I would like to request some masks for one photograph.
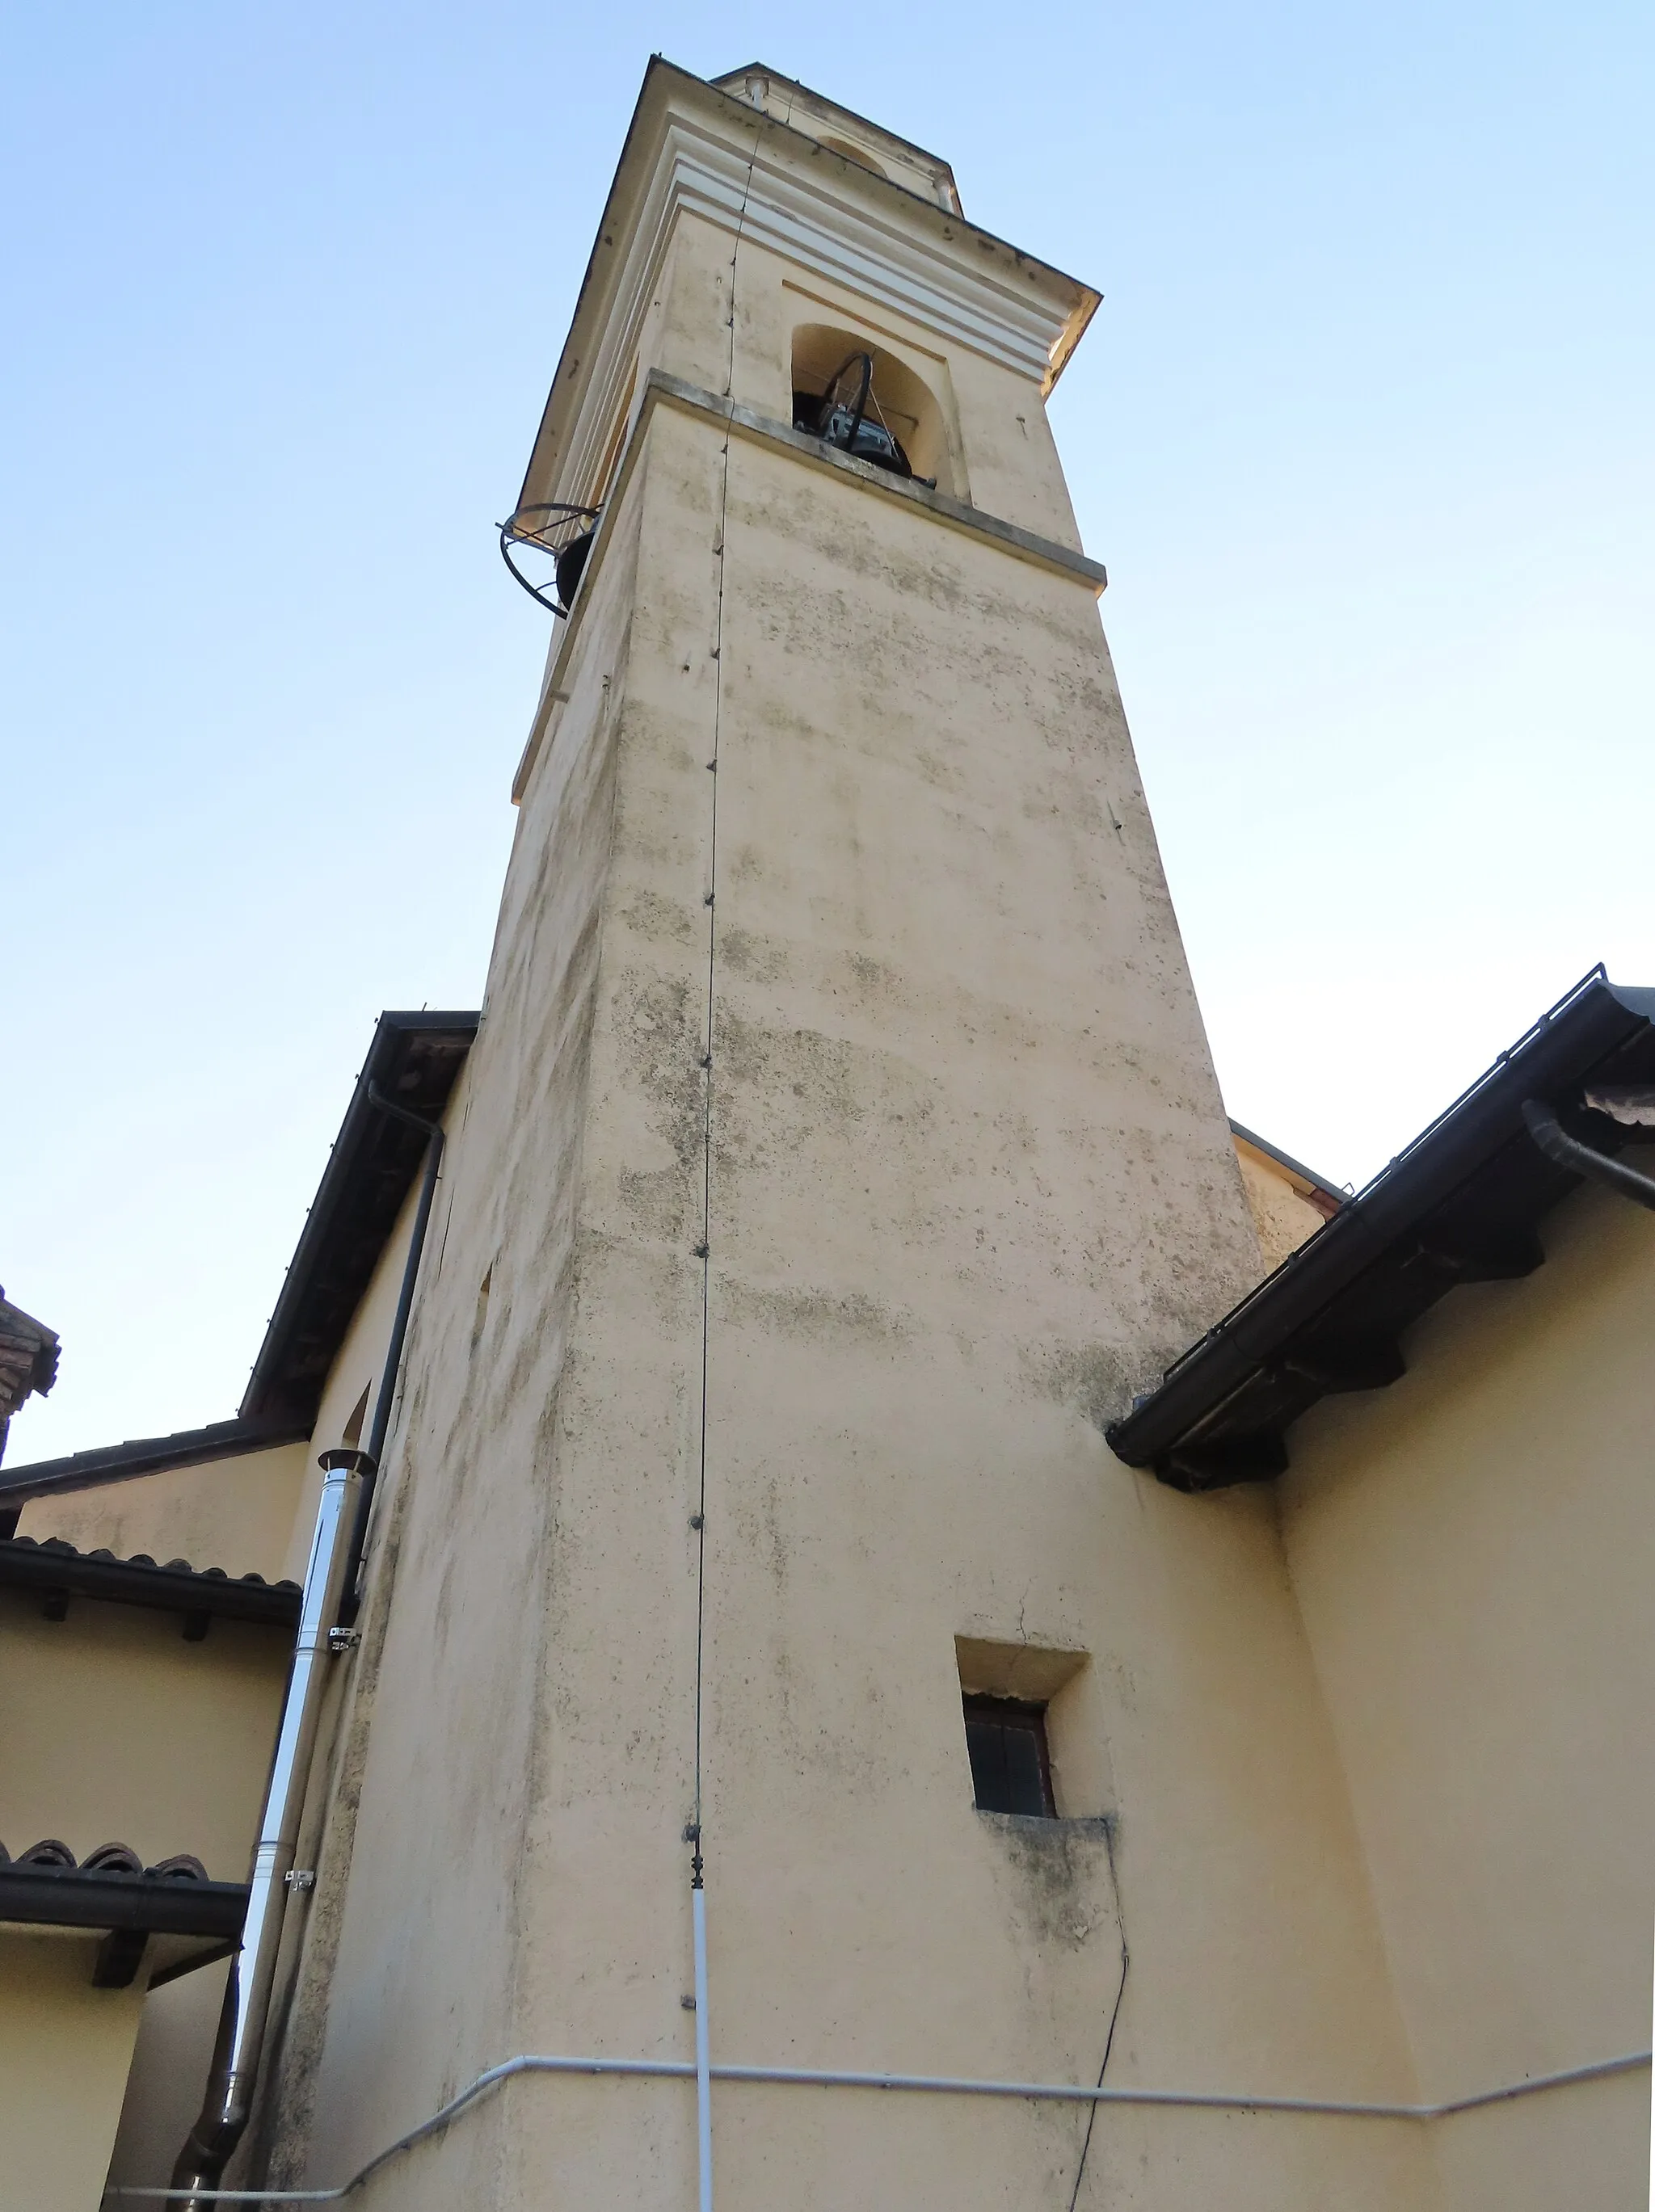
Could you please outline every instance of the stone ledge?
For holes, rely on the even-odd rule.
[[[1013,556],[1086,586],[1098,597],[1108,585],[1105,567],[1084,555],[952,497],[855,458],[754,409],[720,397],[657,368],[648,372],[635,423],[605,501],[605,513],[614,511],[630,477],[647,425],[656,406],[665,404],[732,430],[752,441],[788,453],[806,465],[845,476],[881,496],[910,504],[945,526],[995,545]],[[568,617],[511,787],[513,804],[520,803],[538,756],[553,708],[565,696],[564,680],[591,579],[601,565],[608,538],[600,521],[574,610]]]

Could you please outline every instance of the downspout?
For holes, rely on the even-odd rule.
[[[204,2106],[174,2166],[171,2185],[187,2212],[204,2212],[248,2124],[272,1998],[288,1892],[327,1677],[326,1657],[355,1640],[343,1633],[359,1610],[358,1584],[379,1463],[387,1437],[413,1298],[443,1152],[442,1129],[390,1101],[370,1082],[368,1100],[383,1112],[419,1128],[427,1137],[424,1171],[367,1449],[332,1450],[320,1456],[325,1476],[301,1601],[301,1620],[250,1881],[250,1899],[240,1950],[231,1964]]]
[[[342,1449],[321,1455],[324,1480],[305,1582],[299,1623],[274,1759],[251,1872],[249,1904],[240,1949],[230,1966],[204,2103],[173,2169],[172,2185],[192,2212],[200,2212],[199,2191],[213,2191],[247,2125],[274,1984],[284,1910],[307,1779],[326,1683],[332,1628],[339,1609],[366,1454]]]
[[[1521,1111],[1530,1137],[1542,1153],[1558,1165],[1597,1182],[1647,1208],[1655,1211],[1655,1180],[1567,1134],[1553,1109],[1541,1100],[1525,1100]]]
[[[370,1103],[389,1115],[420,1130],[427,1138],[424,1170],[397,1305],[366,1449],[367,1464],[350,1546],[340,1620],[346,1626],[355,1620],[360,1606],[359,1580],[372,1510],[377,1475],[389,1430],[417,1281],[444,1151],[444,1135],[440,1125],[428,1121],[387,1098],[370,1082],[368,1093]]]

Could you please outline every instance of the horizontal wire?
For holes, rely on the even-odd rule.
[[[1053,2085],[962,2077],[715,2063],[709,2069],[712,2079],[735,2083],[855,2088],[1034,2100],[1203,2109],[1391,2120],[1432,2121],[1545,2091],[1621,2074],[1651,2063],[1647,2049],[1435,2104],[1386,2103],[1134,2087],[1123,2085]],[[693,2062],[523,2055],[490,2069],[432,2117],[389,2145],[344,2184],[330,2189],[210,2190],[110,2185],[105,2200],[168,2201],[186,2197],[202,2203],[291,2204],[338,2203],[364,2185],[386,2162],[446,2126],[481,2097],[509,2079],[528,2073],[623,2076],[694,2081],[697,2072]]]

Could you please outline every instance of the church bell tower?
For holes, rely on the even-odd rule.
[[[1087,2119],[1080,2107],[739,2082],[721,2065],[1092,2081],[1121,1990],[1121,1889],[1199,1848],[1156,1760],[1204,1695],[1198,1665],[1147,1695],[1145,1669],[1189,1577],[1263,1510],[1244,1494],[1172,1549],[1178,1502],[1109,1456],[1100,1426],[1259,1273],[1258,1255],[1098,617],[1104,571],[1081,547],[1044,406],[1098,295],[969,221],[947,164],[761,66],[708,83],[658,60],[648,69],[504,548],[553,617],[548,665],[514,788],[519,815],[478,1038],[448,1115],[448,1150],[368,1560],[359,1730],[329,1822],[319,1903],[287,2045],[285,2172],[333,2179],[512,2054],[587,2054],[688,2071],[513,2079],[398,2169],[398,2206],[689,2208],[710,2175],[721,2209],[1066,2205]],[[1157,2204],[1212,2203],[1227,2166],[1215,2150]],[[1199,1968],[1196,1907],[1163,1948]]]

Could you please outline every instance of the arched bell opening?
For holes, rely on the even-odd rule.
[[[794,427],[895,475],[925,482],[951,494],[954,488],[941,410],[933,392],[907,364],[879,346],[842,327],[810,323],[794,330],[793,350],[793,412]]]

